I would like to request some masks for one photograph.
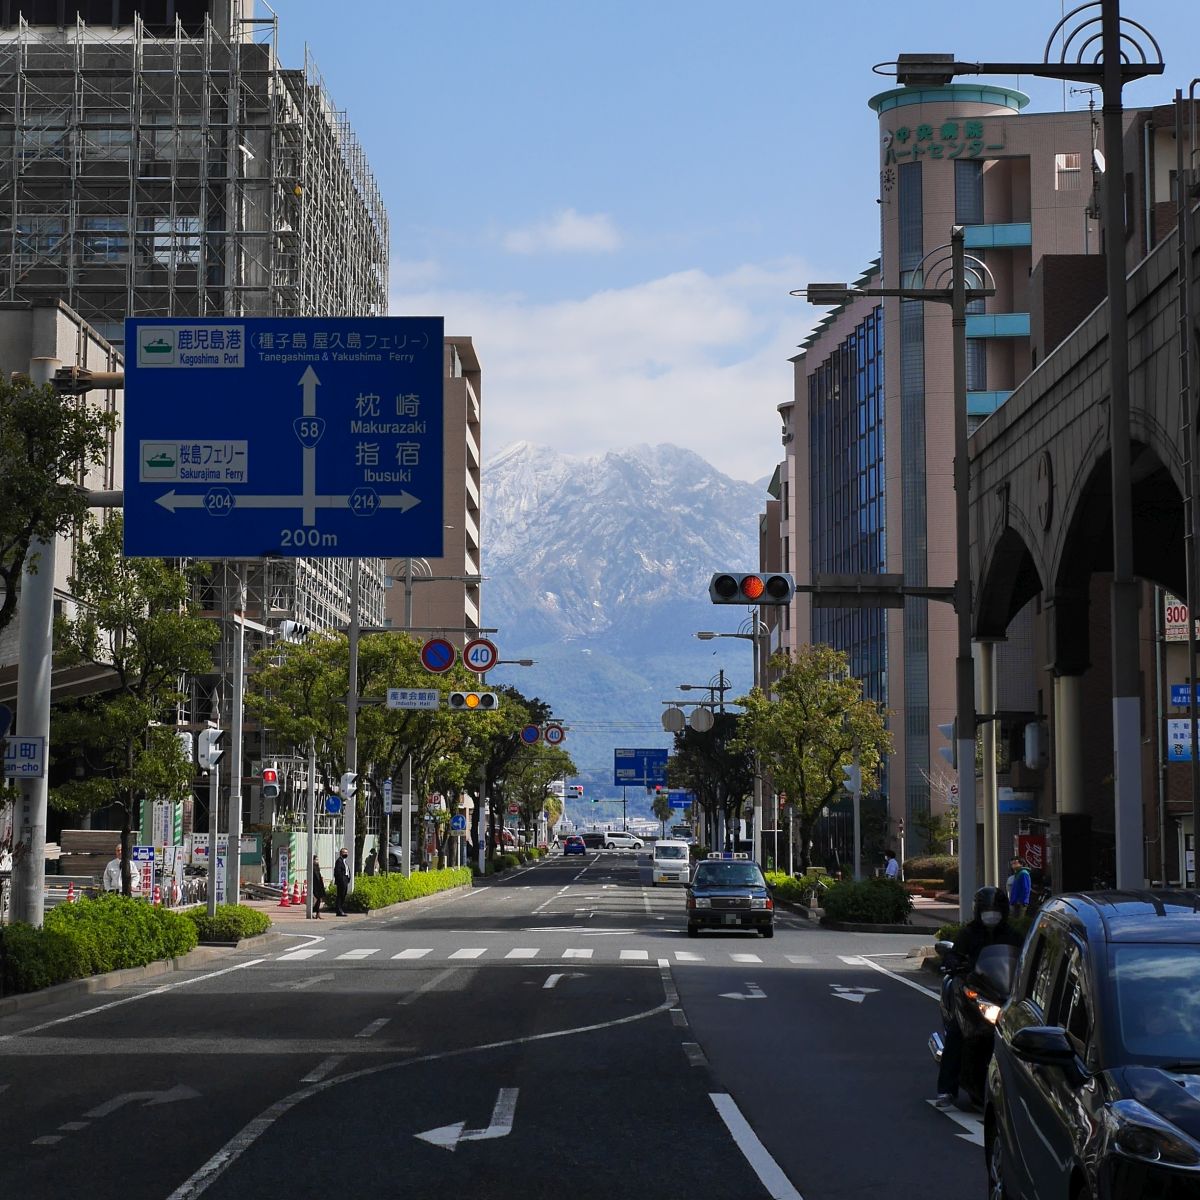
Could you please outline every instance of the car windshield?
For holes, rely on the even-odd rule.
[[[681,860],[687,858],[687,851],[686,847],[680,846],[660,846],[656,848],[655,857],[664,860]]]
[[[753,863],[705,862],[698,866],[694,883],[715,886],[740,886],[762,884],[763,879],[757,866]]]
[[[1196,1059],[1200,1040],[1200,945],[1163,944],[1153,945],[1117,945],[1111,951],[1119,1035],[1123,1046],[1133,1059],[1150,1062]]]

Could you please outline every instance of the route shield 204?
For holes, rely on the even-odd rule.
[[[126,321],[125,451],[125,553],[132,556],[241,557],[441,556],[443,549],[443,319],[435,318],[132,318]]]

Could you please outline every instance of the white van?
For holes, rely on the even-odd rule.
[[[680,840],[664,840],[657,841],[653,851],[652,866],[652,883],[688,883],[690,871],[689,850],[688,844]]]

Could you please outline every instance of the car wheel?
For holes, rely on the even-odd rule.
[[[610,850],[614,849],[613,843],[605,843],[603,848],[606,850]]]
[[[1002,1149],[1001,1140],[993,1122],[989,1122],[986,1158],[988,1177],[988,1200],[1006,1200],[1007,1192],[1004,1184],[1002,1172]]]
[[[760,933],[763,938],[773,938],[774,934],[773,925],[760,928]]]
[[[689,923],[687,927],[687,937],[693,938],[698,936],[698,928],[695,924]]]

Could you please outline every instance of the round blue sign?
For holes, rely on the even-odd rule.
[[[443,673],[449,670],[454,664],[456,656],[456,650],[452,643],[444,639],[434,637],[423,644],[420,654],[422,665],[429,671],[433,673]]]
[[[466,826],[466,817],[460,814],[456,814],[451,819],[450,824],[451,830],[465,830]]]
[[[541,730],[536,724],[528,724],[522,728],[519,735],[522,742],[528,745],[532,745],[537,743],[541,736]]]
[[[326,795],[325,802],[325,810],[328,815],[339,815],[342,809],[342,799],[339,795]]]

